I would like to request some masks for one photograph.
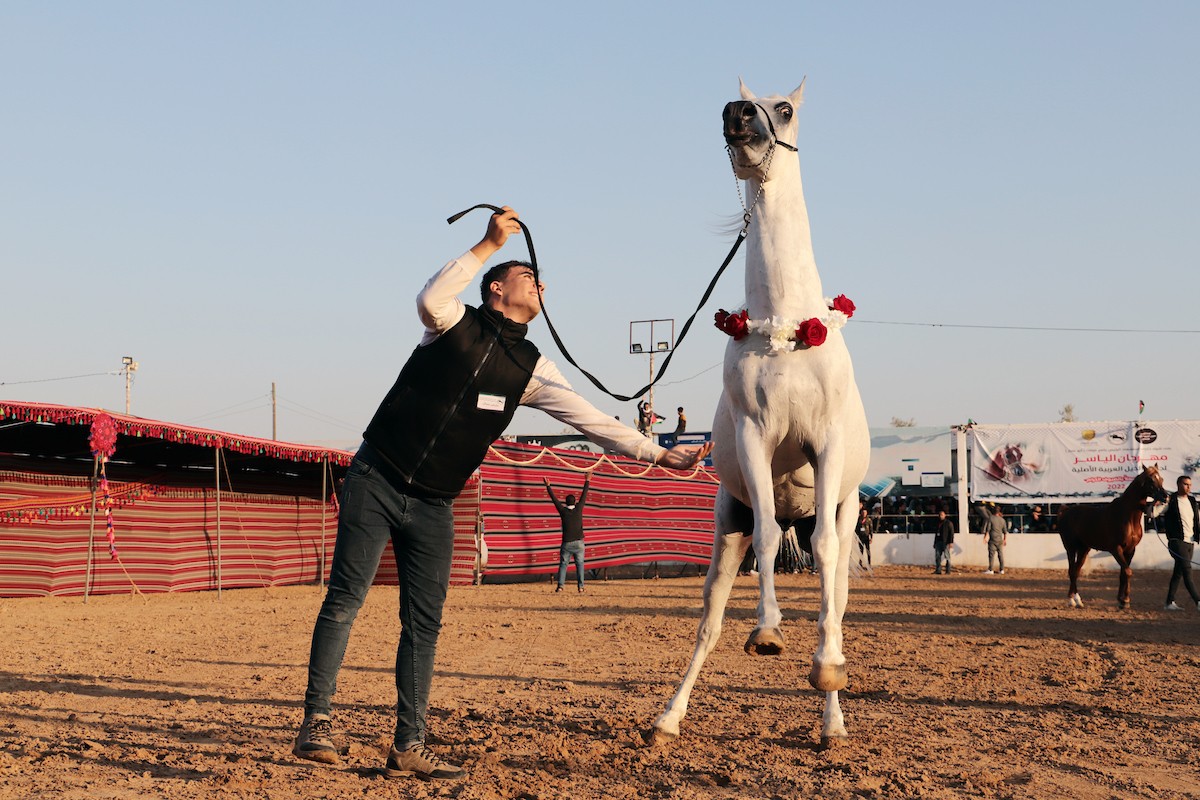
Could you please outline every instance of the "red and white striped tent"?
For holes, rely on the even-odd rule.
[[[353,455],[347,451],[266,440],[90,409],[33,403],[0,402],[0,596],[73,595],[95,593],[183,591],[312,583],[326,579],[336,533],[336,489]],[[452,583],[469,584],[486,574],[524,576],[554,571],[558,565],[559,521],[541,480],[550,479],[560,497],[580,487],[585,470],[594,472],[586,517],[589,568],[659,561],[706,563],[711,549],[715,476],[702,468],[686,475],[623,458],[499,442],[455,503],[455,548]],[[108,499],[93,491],[98,464],[88,444],[93,422],[107,416],[116,429],[115,454],[104,464]],[[393,557],[385,551],[376,583],[397,583]],[[107,537],[106,511],[112,518],[112,541]]]

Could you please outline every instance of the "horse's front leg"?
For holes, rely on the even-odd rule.
[[[782,617],[775,593],[774,568],[782,537],[782,530],[775,517],[773,476],[771,470],[771,457],[777,442],[768,442],[759,426],[747,417],[739,422],[736,429],[737,455],[754,516],[753,543],[758,563],[760,596],[757,610],[758,624],[747,639],[744,649],[748,653],[762,655],[776,655],[783,651],[784,641],[780,627]]]
[[[1130,608],[1131,602],[1131,585],[1132,569],[1131,565],[1135,549],[1126,550],[1120,547],[1113,554],[1120,567],[1120,575],[1117,599],[1119,608],[1124,609]]]
[[[679,736],[679,725],[686,713],[691,692],[706,659],[718,641],[722,629],[724,612],[738,568],[750,543],[750,539],[742,533],[749,525],[747,509],[731,497],[721,487],[716,498],[716,531],[713,553],[703,591],[703,611],[697,631],[696,645],[690,664],[676,693],[644,737],[648,745],[662,744],[673,740]]]

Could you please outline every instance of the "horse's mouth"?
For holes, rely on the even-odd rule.
[[[753,133],[726,133],[724,137],[728,146],[735,147],[746,147],[757,138]]]

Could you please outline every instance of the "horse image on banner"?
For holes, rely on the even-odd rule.
[[[822,583],[817,644],[808,680],[826,695],[821,741],[848,736],[837,696],[847,683],[841,624],[847,601],[848,568],[854,537],[858,487],[866,472],[871,438],[848,351],[840,330],[855,310],[845,295],[826,299],[815,263],[798,159],[778,150],[795,151],[797,128],[795,113],[802,100],[803,82],[790,96],[757,97],[741,83],[741,99],[727,104],[723,113],[724,137],[736,177],[743,180],[751,205],[746,214],[745,308],[717,313],[717,326],[731,336],[724,358],[723,388],[713,425],[714,465],[722,483],[715,501],[715,541],[703,593],[703,610],[694,653],[680,687],[645,737],[652,744],[676,739],[695,680],[721,632],[724,611],[741,560],[752,542],[759,561],[758,623],[744,647],[748,653],[767,655],[782,652],[781,614],[774,588],[773,569],[785,523],[815,516],[812,548]]]

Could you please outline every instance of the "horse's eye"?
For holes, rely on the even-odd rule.
[[[780,115],[783,120],[790,120],[793,113],[793,107],[788,103],[780,103],[775,108],[776,112]]]

